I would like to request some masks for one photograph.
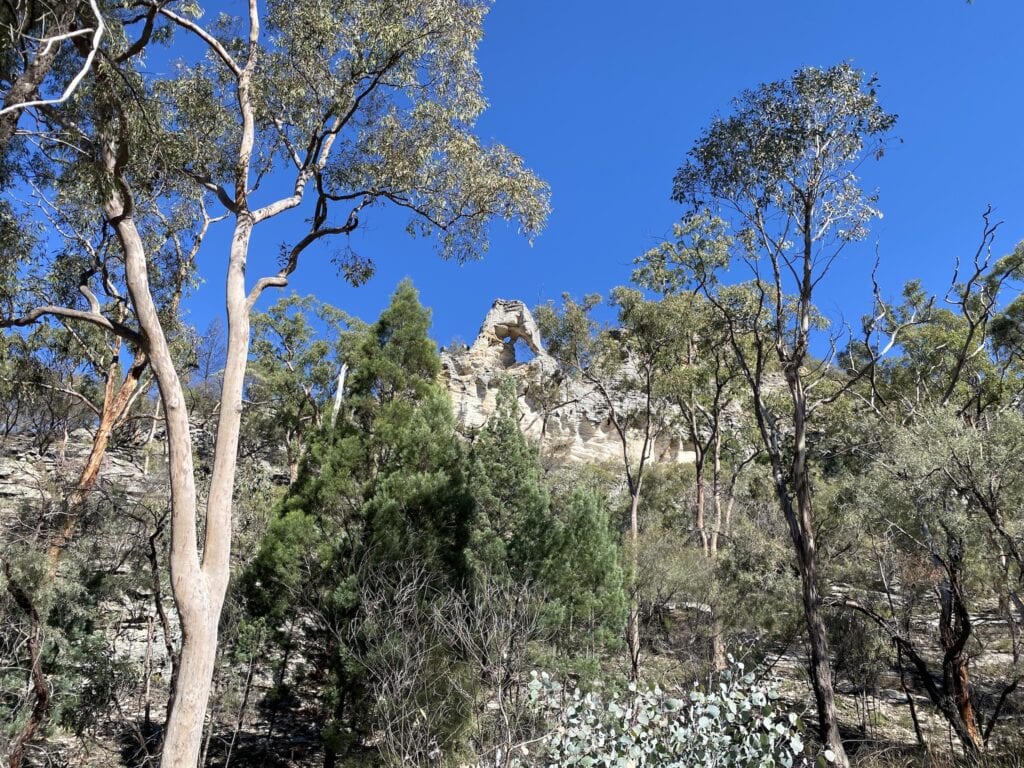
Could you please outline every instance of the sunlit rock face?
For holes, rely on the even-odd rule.
[[[20,504],[53,499],[77,478],[84,465],[92,443],[92,435],[87,429],[77,429],[61,440],[41,446],[29,435],[8,435],[0,444],[0,507],[14,508]],[[143,481],[140,469],[129,451],[116,447],[110,449],[104,460],[97,492],[111,494],[116,489],[124,489],[140,497],[151,489]]]
[[[622,442],[610,416],[611,410],[602,397],[589,386],[565,376],[554,359],[546,353],[536,321],[522,301],[497,299],[489,311],[472,346],[442,350],[442,375],[449,391],[460,430],[469,436],[480,429],[495,411],[497,394],[503,379],[510,376],[515,383],[520,409],[520,427],[528,437],[540,444],[542,456],[552,464],[622,462]],[[654,462],[692,462],[692,455],[678,435],[671,434],[656,441],[650,456]],[[634,459],[639,457],[640,437],[633,431],[627,434],[629,452]],[[631,404],[616,403],[617,410],[623,410]]]

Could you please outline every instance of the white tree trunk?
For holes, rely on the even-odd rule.
[[[331,422],[331,429],[335,428],[343,399],[344,393],[344,388],[348,370],[347,363],[343,363],[339,371],[337,379],[337,387],[334,401],[332,409]]]
[[[175,696],[168,717],[161,763],[161,768],[195,768],[201,746],[203,725],[211,687],[217,649],[219,619],[229,579],[233,497],[240,429],[243,387],[249,346],[249,310],[246,299],[244,266],[251,233],[251,222],[245,217],[239,219],[232,242],[227,282],[228,343],[221,394],[213,468],[205,518],[206,526],[202,560],[197,574],[194,569],[196,552],[176,552],[174,545],[174,534],[177,528],[177,510],[172,504],[172,585],[182,627],[181,658]],[[187,523],[195,542],[195,525],[192,517]]]
[[[230,561],[232,502],[240,424],[243,384],[249,344],[249,309],[246,302],[244,266],[252,225],[248,216],[239,218],[232,242],[227,281],[228,347],[222,391],[213,470],[205,520],[205,540],[200,561],[196,524],[197,502],[190,428],[184,393],[150,289],[145,249],[136,225],[117,193],[106,203],[107,218],[113,222],[123,247],[128,290],[145,337],[166,418],[171,505],[170,567],[172,588],[182,630],[179,674],[166,725],[161,766],[165,768],[196,768],[216,655],[219,618],[228,582]]]

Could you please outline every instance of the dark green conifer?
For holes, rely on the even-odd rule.
[[[344,410],[335,427],[314,439],[297,480],[277,512],[259,552],[244,578],[252,612],[273,619],[272,625],[293,633],[314,675],[329,677],[322,705],[325,745],[329,763],[367,734],[372,725],[372,702],[367,700],[363,661],[379,639],[359,633],[360,588],[368,577],[382,585],[390,576],[397,583],[411,565],[430,575],[431,589],[460,586],[466,574],[465,556],[473,502],[466,491],[463,450],[455,434],[454,418],[447,394],[437,380],[440,364],[435,344],[429,339],[430,312],[421,306],[412,283],[403,280],[376,324],[353,332],[343,341],[350,370]]]

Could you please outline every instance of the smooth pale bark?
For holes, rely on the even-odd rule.
[[[205,513],[205,534],[201,557],[197,533],[197,497],[188,410],[182,386],[150,288],[145,248],[134,221],[131,208],[119,186],[105,205],[105,215],[116,231],[124,256],[128,290],[153,368],[165,414],[171,506],[170,555],[171,585],[182,634],[176,682],[169,705],[160,768],[196,768],[201,747],[204,723],[216,659],[219,619],[229,580],[232,508],[242,407],[242,396],[249,345],[251,303],[245,289],[246,260],[255,217],[248,209],[249,172],[254,142],[254,118],[249,92],[260,26],[254,1],[249,3],[249,57],[244,68],[238,68],[229,56],[224,57],[237,79],[237,95],[242,127],[235,174],[235,226],[229,253],[226,285],[227,345],[212,472]],[[110,177],[119,179],[117,161],[111,152],[105,160]]]
[[[214,463],[206,511],[206,532],[202,561],[198,562],[194,518],[186,519],[172,512],[170,564],[174,597],[182,627],[182,640],[177,684],[166,727],[161,767],[190,768],[196,764],[201,746],[203,724],[211,688],[217,648],[219,618],[228,584],[230,561],[232,501],[237,459],[244,376],[249,344],[249,311],[246,300],[244,266],[251,233],[251,220],[240,218],[232,242],[227,282],[228,341],[218,421]],[[183,458],[172,451],[169,457],[173,473]],[[170,411],[168,407],[168,432],[170,437]],[[187,448],[191,466],[191,443]],[[194,510],[194,481],[192,488]]]
[[[196,525],[196,489],[189,419],[184,393],[150,288],[145,248],[134,219],[120,192],[115,192],[105,204],[105,214],[117,233],[124,256],[128,291],[143,335],[164,408],[166,424],[171,511],[170,564],[172,589],[181,624],[182,640],[177,682],[165,730],[162,765],[177,768],[196,768],[216,652],[218,620],[227,585],[230,538],[230,489],[234,479],[234,449],[227,458],[221,454],[232,439],[236,448],[241,398],[240,387],[236,406],[222,399],[221,428],[228,427],[226,436],[218,435],[217,450],[206,519],[206,536],[203,559],[200,563]],[[229,350],[228,368],[237,367],[238,356],[247,354],[247,321],[240,329],[237,324],[231,339],[246,338],[241,350]],[[245,226],[243,239],[237,236],[232,248],[232,268],[239,271],[234,259],[238,244],[247,245],[249,228]],[[225,391],[240,377],[225,371]],[[106,159],[111,175],[116,177],[116,160],[111,156]],[[229,270],[229,297],[233,287]],[[229,485],[225,504],[224,484]]]
[[[331,414],[331,428],[334,429],[339,415],[344,396],[344,390],[348,369],[347,363],[343,363],[339,370],[336,387],[336,391]]]
[[[22,71],[14,80],[3,99],[0,117],[0,155],[4,154],[16,131],[18,122],[24,111],[23,105],[37,98],[40,86],[52,70],[61,47],[60,43],[40,46]],[[51,13],[47,14],[48,27],[47,35],[57,38],[71,31],[75,18],[76,2],[64,2],[54,6]]]

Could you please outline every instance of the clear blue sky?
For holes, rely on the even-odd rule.
[[[784,77],[803,65],[829,66],[843,59],[879,76],[882,106],[900,116],[896,133],[904,143],[893,146],[881,162],[864,166],[865,185],[879,188],[885,219],[874,224],[867,244],[848,251],[823,289],[822,310],[855,321],[870,302],[866,276],[877,244],[881,255],[883,285],[894,296],[907,278],[921,277],[932,290],[942,290],[956,255],[974,252],[986,204],[1005,222],[996,246],[1003,253],[1024,237],[1024,2],[1017,0],[867,0],[721,0],[717,2],[569,0],[498,0],[487,19],[479,60],[491,106],[479,124],[480,136],[514,148],[552,187],[553,212],[546,229],[532,247],[503,225],[495,226],[491,251],[484,260],[461,266],[440,261],[427,241],[414,241],[377,216],[353,236],[352,246],[377,262],[378,272],[368,285],[353,290],[336,277],[326,254],[309,254],[292,281],[295,291],[314,294],[369,321],[374,319],[400,277],[411,276],[434,313],[434,336],[442,345],[457,336],[470,342],[493,297],[519,298],[531,305],[568,293],[602,292],[628,281],[633,258],[666,237],[681,210],[669,200],[672,175],[701,129],[743,89]],[[219,258],[209,251],[202,268],[209,281],[192,303],[193,321],[202,326],[222,302]],[[254,252],[253,265],[271,260],[286,230],[262,232],[263,258]]]

